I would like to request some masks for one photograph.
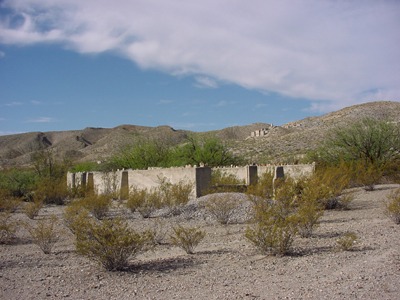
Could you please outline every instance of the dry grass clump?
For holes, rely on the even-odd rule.
[[[349,251],[353,250],[355,245],[358,241],[359,239],[356,233],[352,232],[347,232],[339,238],[336,242],[338,249],[344,251]]]
[[[53,215],[48,219],[42,219],[37,221],[37,225],[33,226],[26,224],[25,225],[32,238],[34,243],[39,246],[42,251],[46,254],[50,254],[52,249],[56,243],[59,239],[59,233],[56,228],[57,222],[57,217]]]
[[[206,234],[205,232],[197,228],[193,227],[184,227],[180,225],[173,227],[174,234],[170,236],[171,241],[174,245],[179,247],[184,250],[188,254],[194,254],[194,248],[198,246],[198,245],[204,238]]]
[[[397,189],[391,193],[385,203],[385,214],[390,218],[397,224],[400,224],[400,189]]]

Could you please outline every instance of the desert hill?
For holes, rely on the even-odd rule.
[[[47,148],[52,149],[59,159],[66,157],[75,161],[89,161],[103,160],[116,153],[125,147],[147,139],[156,139],[174,145],[182,143],[189,135],[206,136],[214,135],[226,142],[234,153],[241,154],[250,162],[291,162],[298,159],[309,150],[316,148],[331,129],[337,126],[346,126],[365,117],[372,117],[396,122],[400,122],[400,102],[381,101],[352,106],[317,117],[311,117],[279,126],[272,126],[268,123],[256,123],[244,126],[236,126],[208,132],[194,132],[182,130],[176,130],[168,126],[149,127],[133,125],[121,125],[114,128],[86,128],[82,130],[39,132],[32,132],[19,134],[0,136],[0,167],[20,166],[29,164],[31,155],[39,149]],[[266,128],[264,136],[251,137],[251,132],[258,130]]]

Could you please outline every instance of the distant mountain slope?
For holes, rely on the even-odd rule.
[[[176,130],[168,126],[150,127],[131,125],[121,125],[114,128],[86,128],[82,130],[42,132],[32,132],[12,135],[0,136],[0,167],[29,165],[31,154],[42,148],[52,149],[58,158],[67,158],[78,161],[106,159],[127,145],[133,144],[144,139],[155,139],[167,142],[174,145],[184,142],[189,135],[202,136],[216,136],[226,142],[234,153],[240,154],[247,158],[249,162],[287,162],[303,155],[309,150],[318,146],[330,130],[337,126],[345,126],[365,117],[371,117],[400,122],[400,102],[381,101],[352,106],[318,117],[311,117],[279,126],[271,126],[267,123],[255,123],[250,125],[229,127],[220,130],[198,133],[181,130]],[[267,127],[265,135],[257,137],[251,137],[251,132]]]

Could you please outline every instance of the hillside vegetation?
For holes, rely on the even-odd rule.
[[[134,145],[144,140],[156,140],[172,145],[178,145],[186,142],[188,137],[216,137],[225,143],[233,154],[242,156],[247,163],[291,163],[301,161],[305,154],[319,146],[329,131],[336,127],[349,125],[366,117],[390,120],[394,122],[400,122],[400,102],[381,101],[352,106],[318,117],[311,117],[279,126],[270,127],[269,123],[259,123],[243,126],[236,126],[214,131],[202,132],[194,132],[182,130],[176,130],[168,126],[150,127],[131,125],[123,125],[112,128],[86,128],[81,130],[42,132],[32,132],[12,135],[0,136],[0,166],[4,168],[16,166],[25,166],[30,164],[32,155],[39,149],[51,149],[58,159],[67,159],[74,162],[91,161],[105,161],[129,145]],[[258,137],[250,137],[251,132],[263,128],[269,128],[265,136]]]

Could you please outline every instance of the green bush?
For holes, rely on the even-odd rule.
[[[0,171],[0,190],[2,190],[10,196],[18,198],[22,198],[28,200],[30,199],[31,192],[35,190],[38,179],[38,176],[33,171],[24,169],[10,169],[12,170]]]
[[[145,250],[147,245],[152,242],[153,238],[151,232],[138,233],[131,229],[125,221],[118,218],[94,222],[93,220],[87,219],[85,224],[76,233],[76,248],[79,253],[97,262],[107,270],[112,271],[122,270],[127,267],[129,259],[137,254],[141,251]]]
[[[39,246],[42,251],[46,254],[50,254],[52,249],[56,243],[59,239],[59,233],[56,228],[57,222],[57,217],[53,215],[48,219],[42,219],[37,221],[37,225],[35,226],[25,225],[32,238],[34,243]]]
[[[400,189],[397,189],[389,195],[387,200],[385,203],[385,214],[390,218],[397,224],[400,224]]]
[[[197,228],[193,227],[184,227],[179,225],[173,228],[174,234],[170,237],[173,244],[179,247],[184,250],[188,254],[194,254],[194,248],[198,246],[198,245],[204,238],[206,234],[205,232]]]

